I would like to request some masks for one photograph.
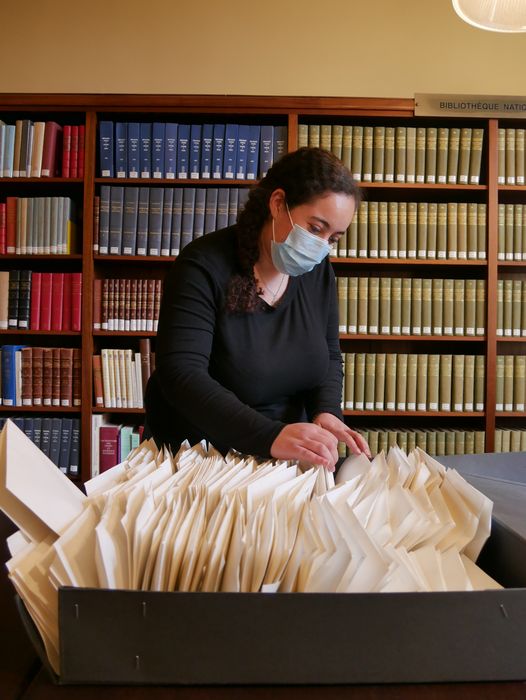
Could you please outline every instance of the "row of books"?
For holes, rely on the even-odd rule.
[[[298,145],[321,147],[336,154],[351,171],[355,179],[365,182],[380,182],[450,184],[479,184],[481,167],[484,130],[480,128],[455,128],[334,125],[326,124],[298,124]]]
[[[0,351],[1,382],[0,393],[3,404],[7,406],[39,406],[62,407],[81,407],[81,352],[79,348],[34,347],[11,344],[1,346]]]
[[[75,252],[76,221],[75,204],[70,197],[36,197],[32,198],[18,197],[7,197],[5,203],[0,203],[0,254],[69,254]]]
[[[484,380],[485,376],[484,355],[368,353],[344,353],[343,408],[347,410],[385,411],[484,411]]]
[[[144,425],[133,426],[111,423],[109,417],[103,414],[92,415],[92,432],[91,436],[92,448],[92,457],[91,474],[92,478],[123,461],[132,450],[140,445],[143,439]]]
[[[99,127],[100,163],[100,173],[102,177],[132,178],[201,179],[239,179],[256,180],[264,176],[273,163],[287,150],[287,126],[227,124],[185,124],[154,122],[149,123],[101,121]]]
[[[496,362],[496,411],[524,411],[526,407],[526,355],[497,355]]]
[[[94,279],[93,309],[93,330],[123,331],[147,331],[156,332],[157,328],[162,290],[162,280],[158,279]]]
[[[521,204],[498,204],[498,260],[514,261],[519,261],[526,260],[526,207]]]
[[[149,339],[141,339],[139,343],[139,352],[129,349],[101,349],[100,355],[93,355],[93,383],[95,408],[143,408],[143,397],[147,382],[155,367],[155,353],[152,353]]]
[[[179,188],[101,186],[100,198],[95,198],[95,236],[94,251],[100,254],[170,256],[176,255],[192,240],[205,234],[235,223],[248,195],[248,188],[200,188],[191,187]]]
[[[80,474],[80,418],[40,416],[36,415],[23,417],[19,416],[9,417],[42,452],[64,473],[74,477]],[[2,429],[8,417],[0,417],[0,430]]]
[[[525,128],[516,129],[512,128],[498,128],[498,184],[505,185],[522,185],[526,184],[525,165]]]
[[[495,431],[495,437],[494,452],[498,453],[511,452],[526,452],[526,429],[509,429],[497,428]]]
[[[496,334],[500,337],[526,337],[526,281],[519,279],[497,279],[497,315]]]
[[[336,277],[339,305],[339,329],[341,333],[409,335],[445,335],[476,336],[485,334],[486,284],[484,280],[371,277]]]
[[[363,201],[347,232],[338,242],[338,257],[400,258],[419,259],[486,259],[486,204],[447,202],[374,202]]]
[[[0,119],[0,177],[49,177],[82,178],[84,174],[84,155],[85,129],[84,125],[60,125],[53,121],[44,121],[16,120],[15,125],[7,124]]]
[[[425,429],[418,429],[408,430],[393,428],[380,429],[374,428],[361,428],[357,431],[362,434],[367,441],[373,456],[383,451],[387,453],[390,447],[397,445],[408,454],[417,447],[432,455],[437,456],[485,453],[485,430],[470,430],[448,429],[441,430]]]
[[[11,270],[9,271],[0,271],[0,330],[9,328],[25,330],[81,331],[82,272],[37,272],[29,270]]]

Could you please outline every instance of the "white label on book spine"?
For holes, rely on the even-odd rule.
[[[388,251],[385,249],[380,249],[379,253],[379,257],[382,258],[387,258],[388,256]]]
[[[353,410],[354,404],[355,403],[351,401],[347,401],[346,403],[345,401],[345,409],[348,410]]]
[[[407,409],[408,411],[412,411],[416,410],[416,403],[412,402],[408,402],[407,405]]]
[[[469,402],[470,403],[465,403],[464,410],[467,411],[473,411],[473,403]]]
[[[137,248],[137,254],[140,255],[146,255],[146,248],[144,248],[140,247],[142,248]]]
[[[60,405],[63,407],[70,407],[70,401],[67,399],[63,399],[65,400],[61,400]]]
[[[459,183],[462,184],[466,184],[468,183],[468,179],[466,175],[460,175],[459,179]]]
[[[397,405],[397,410],[404,411],[406,410],[406,406],[405,402],[399,402]]]
[[[121,178],[126,178],[126,173],[123,171],[118,171],[117,174],[117,178],[123,179]],[[159,175],[154,175],[154,177],[160,177],[160,172]]]
[[[515,253],[514,256],[514,260],[517,261],[521,261],[522,259],[522,253]]]
[[[449,403],[442,403],[441,406],[441,410],[443,411],[447,411],[451,410],[451,407]]]
[[[438,177],[438,183],[441,184],[447,184],[447,180],[445,175],[441,175],[439,176]]]
[[[507,328],[506,328],[504,332],[504,336],[506,337],[510,337],[512,336],[511,329]]]
[[[367,174],[363,174],[363,178],[362,178],[364,182],[372,182],[372,175],[369,173],[365,173]]]
[[[356,249],[349,249],[348,254],[349,257],[357,257],[357,253]]]
[[[390,257],[393,258],[397,258],[398,256],[398,251],[396,250],[390,250]]]
[[[479,336],[484,335],[485,329],[482,327],[477,327],[476,331],[476,335]]]
[[[359,252],[359,257],[367,257],[367,250],[365,249],[360,249]]]
[[[499,336],[503,336],[503,329],[501,328],[497,328],[496,331],[496,335]]]
[[[130,179],[137,179],[138,177],[138,171],[130,171],[128,176],[129,176]],[[168,172],[165,177],[170,178],[170,174]],[[173,175],[172,176],[173,178]]]
[[[99,246],[99,253],[102,254],[108,254],[108,250],[107,246]]]
[[[110,254],[116,255],[119,254],[119,248],[117,247],[110,247]]]
[[[423,326],[422,330],[422,334],[425,335],[431,335],[431,327],[429,326]]]
[[[372,334],[378,334],[378,326],[374,325],[369,327],[369,333]]]
[[[339,328],[339,332],[342,333],[346,333],[347,331],[347,326],[345,325],[340,325]]]
[[[503,411],[503,404],[501,403],[496,403],[496,411]]]
[[[409,326],[402,326],[402,334],[405,335],[409,335],[411,334]]]
[[[396,178],[396,182],[400,183],[404,183],[405,181],[405,176],[401,174],[397,174]]]
[[[505,177],[499,175],[498,178],[498,184],[505,184]]]
[[[508,176],[506,179],[506,184],[509,185],[515,185],[515,177],[513,176]]]
[[[448,326],[445,326],[444,329],[444,335],[453,335],[453,328]]]
[[[504,411],[512,411],[513,409],[513,404],[511,403],[507,403],[506,402]]]
[[[455,335],[464,335],[464,327],[455,327]]]
[[[367,333],[367,326],[365,325],[360,325],[358,328],[358,332],[361,333]]]
[[[438,403],[434,402],[430,402],[429,405],[429,410],[433,410],[434,411],[438,410]]]
[[[390,401],[386,403],[386,410],[395,410],[395,403]]]
[[[427,254],[427,251],[423,250],[419,250],[418,253],[418,257],[421,258],[426,258]]]
[[[513,253],[509,253],[507,252],[505,256],[505,260],[512,261],[514,258]]]
[[[102,177],[110,177],[110,171],[108,170],[102,170]],[[41,172],[48,174],[50,172],[46,170],[45,172],[44,170]],[[49,175],[45,175],[47,176]]]
[[[382,402],[376,402],[375,405],[375,410],[384,410],[384,403]]]
[[[407,254],[407,257],[412,259],[416,259],[416,250],[409,250]]]
[[[52,401],[52,405],[55,406],[60,406],[60,401],[57,399],[53,399]]]
[[[436,326],[438,327],[433,327],[433,334],[436,335],[441,335],[442,333],[442,327],[440,326]]]
[[[516,404],[516,410],[519,411],[524,411],[525,409],[525,404],[523,403],[520,403]]]
[[[459,251],[458,254],[458,259],[467,259],[467,253],[464,251]]]
[[[444,251],[438,251],[437,254],[437,258],[440,259],[446,259],[446,252]]]
[[[369,257],[374,258],[378,258],[378,251],[376,250],[370,250],[369,253]]]
[[[365,405],[365,410],[374,410],[374,403],[372,402],[366,402]]]
[[[454,404],[454,410],[457,411],[462,411],[463,409],[463,404],[461,403],[458,403]]]
[[[400,335],[401,333],[401,327],[397,325],[393,325],[392,328],[391,333],[396,335]],[[389,330],[385,331],[382,332],[390,333],[389,332]]]
[[[424,183],[424,176],[422,175],[418,175],[416,178],[416,182],[419,183]]]
[[[399,249],[398,252],[398,257],[401,258],[405,259],[407,256],[406,250],[402,249]]]
[[[468,259],[475,259],[477,258],[477,254],[476,251],[469,251],[468,255]]]
[[[477,403],[476,406],[476,411],[483,411],[484,409],[484,404],[482,403]]]
[[[22,404],[24,406],[32,406],[32,399],[23,399]]]
[[[355,410],[363,410],[364,406],[363,402],[356,402],[355,408],[357,409]]]
[[[388,326],[382,326],[381,329],[381,333],[384,334],[389,334],[390,332],[390,327]]]
[[[516,337],[520,337],[521,335],[521,330],[519,329],[514,328],[513,331],[513,336]]]
[[[133,253],[131,247],[124,247],[123,250],[123,255],[133,255]]]

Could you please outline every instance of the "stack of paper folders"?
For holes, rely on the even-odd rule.
[[[0,435],[0,507],[21,529],[8,540],[12,557],[7,563],[9,575],[41,635],[53,670],[59,671],[57,613],[59,586],[162,591],[295,592],[373,592],[466,591],[501,587],[474,563],[490,532],[492,502],[460,476],[418,449],[407,455],[397,447],[369,462],[364,456],[347,458],[334,481],[333,474],[316,467],[306,468],[295,463],[259,460],[233,452],[224,457],[212,447],[183,444],[175,456],[147,441],[131,452],[123,462],[86,483],[86,496],[9,420]]]

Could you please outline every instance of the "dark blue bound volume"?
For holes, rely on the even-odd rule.
[[[161,244],[162,221],[163,207],[163,203],[164,189],[159,187],[150,188],[149,211],[148,238],[148,255],[153,256],[160,256]]]
[[[51,417],[43,417],[42,420],[41,445],[40,446],[41,451],[48,457],[50,456],[51,434],[51,425],[52,421]]]
[[[247,172],[248,152],[248,144],[250,132],[250,127],[247,125],[239,125],[238,133],[236,165],[236,179],[246,179]]]
[[[79,475],[80,471],[80,418],[72,418],[71,437],[71,442],[69,460],[69,474],[73,476]]]
[[[122,255],[136,255],[137,230],[138,214],[139,187],[126,187],[124,195],[123,233],[122,238]]]
[[[50,448],[49,457],[55,465],[59,466],[60,451],[60,447],[62,423],[62,419],[54,416],[51,420],[51,425]]]
[[[110,207],[111,187],[107,185],[100,188],[99,213],[99,254],[108,254],[109,250],[110,213]]]
[[[172,215],[170,252],[172,256],[178,255],[180,251],[181,241],[182,216],[183,204],[183,188],[179,187],[174,188],[174,193]]]
[[[121,186],[111,187],[110,218],[109,253],[112,255],[120,255],[122,248],[123,214],[124,192],[124,187]]]
[[[117,178],[127,178],[127,123],[119,122],[115,122],[115,169]]]
[[[225,131],[224,153],[223,166],[223,177],[226,179],[235,179],[236,173],[237,141],[238,142],[238,124],[227,124]]]
[[[188,178],[189,172],[189,153],[190,131],[190,124],[180,124],[178,128],[177,153],[177,177],[180,179],[184,179]]]
[[[21,345],[10,345],[2,345],[1,361],[2,365],[1,380],[3,404],[7,406],[13,406],[17,405],[16,400],[16,352],[27,346]]]
[[[33,442],[40,450],[41,446],[42,422],[42,417],[35,417],[33,420]]]
[[[169,187],[164,190],[163,212],[162,219],[161,247],[160,254],[163,256],[170,256],[170,251],[171,235],[172,217],[174,189]]]
[[[138,220],[137,225],[137,244],[136,255],[147,255],[148,233],[149,201],[150,191],[148,187],[139,187],[139,194]]]
[[[158,179],[164,178],[165,164],[165,123],[154,122],[152,126],[152,174],[153,178]]]
[[[128,158],[128,178],[138,178],[140,169],[140,124],[135,122],[127,123]]]
[[[283,125],[279,126],[275,126],[274,129],[273,158],[272,162],[274,163],[282,157],[287,151],[287,127]]]
[[[203,235],[204,233],[205,212],[206,192],[206,188],[196,188],[194,215],[193,238],[194,239]]]
[[[69,470],[71,444],[72,418],[62,418],[61,434],[60,443],[59,460],[58,464],[59,468],[63,473],[67,474]]]
[[[164,162],[165,178],[170,179],[175,179],[177,170],[177,149],[178,127],[178,123],[166,123],[165,128],[165,151]]]
[[[211,179],[213,139],[214,124],[204,124],[202,128],[201,143],[201,155],[200,174],[202,179]]]
[[[191,179],[199,179],[200,175],[201,151],[201,146],[202,126],[199,124],[191,124],[190,147],[190,165],[189,167]]]
[[[221,187],[218,191],[217,220],[217,229],[219,230],[227,227],[228,223],[229,195],[229,189],[225,187]]]
[[[229,227],[237,222],[238,206],[239,188],[230,188],[229,193],[228,223]]]
[[[152,127],[152,123],[140,123],[140,170],[141,178],[151,178],[151,147]]]
[[[189,187],[183,189],[183,209],[181,235],[181,250],[189,243],[192,241],[193,237],[194,224],[195,206],[195,201],[196,189],[193,187]]]
[[[246,179],[252,180],[256,180],[258,177],[259,153],[260,147],[260,125],[250,125],[249,130],[248,150],[247,159],[247,170]]]
[[[218,195],[218,188],[212,187],[207,189],[206,195],[205,212],[204,233],[206,234],[216,230]]]
[[[250,189],[245,187],[241,187],[243,188],[239,188],[238,209],[238,220],[240,214],[243,209],[245,204],[248,199],[250,191]]]
[[[261,126],[260,139],[260,178],[265,177],[272,164],[273,154],[273,141],[274,127],[272,126],[264,125]]]
[[[22,418],[23,422],[23,427],[22,429],[28,439],[34,442],[34,419],[31,417]]]
[[[215,124],[213,134],[212,172],[212,177],[215,179],[221,179],[223,176],[223,156],[224,150],[225,128],[225,124]]]
[[[18,315],[20,291],[20,270],[9,270],[8,293],[8,328],[13,329],[18,328]]]
[[[100,166],[101,177],[114,177],[114,125],[113,121],[101,121],[99,125]]]

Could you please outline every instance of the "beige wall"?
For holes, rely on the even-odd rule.
[[[526,95],[526,34],[510,35],[489,33],[471,28],[456,17],[448,0],[265,0],[258,3],[244,0],[97,0],[2,0],[0,7],[1,64],[0,92],[58,92],[240,94],[412,97],[415,92],[434,92],[514,95]]]

